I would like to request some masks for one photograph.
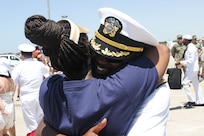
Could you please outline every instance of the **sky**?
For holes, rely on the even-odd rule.
[[[184,34],[197,35],[198,39],[204,37],[204,16],[201,15],[204,13],[204,0],[102,0],[44,0],[2,0],[0,6],[0,53],[15,53],[19,52],[18,45],[25,43],[33,44],[28,40],[26,39],[24,33],[24,24],[27,18],[33,15],[37,14],[42,15],[55,21],[62,19],[62,16],[68,16],[68,18],[77,24],[80,24],[90,29],[89,36],[91,38],[100,25],[100,20],[98,14],[98,9],[103,7],[107,7],[114,8],[123,12],[127,14],[133,18],[151,32],[159,41],[163,41],[176,40],[176,36],[179,34]]]

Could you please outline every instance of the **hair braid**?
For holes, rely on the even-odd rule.
[[[25,24],[25,34],[28,39],[32,42],[41,46],[43,46],[43,50],[45,54],[45,55],[49,56],[51,61],[51,65],[56,69],[61,71],[68,77],[72,79],[79,79],[84,78],[88,70],[90,63],[90,55],[87,40],[88,42],[88,39],[87,34],[83,33],[80,34],[79,40],[78,44],[74,43],[73,41],[69,39],[71,28],[70,24],[67,20],[58,22],[57,23],[53,21],[45,19],[44,17],[39,15],[35,15],[28,18]]]
[[[36,16],[32,16],[26,20],[25,25],[25,34],[26,38],[30,39],[33,43],[40,45],[41,45],[46,48],[52,48],[60,44],[60,38],[62,31],[63,28],[55,23],[55,22],[51,20],[47,20],[45,17],[38,15],[34,15]]]

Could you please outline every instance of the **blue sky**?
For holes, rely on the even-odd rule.
[[[189,34],[193,35],[196,34],[198,38],[204,37],[204,16],[202,15],[204,12],[204,0],[99,0],[49,0],[50,10],[48,10],[48,0],[2,0],[0,6],[0,47],[1,45],[0,53],[14,53],[18,52],[18,45],[24,43],[31,43],[24,37],[24,24],[26,19],[30,16],[35,14],[39,14],[44,16],[48,18],[48,11],[50,11],[50,19],[57,21],[65,15],[70,19],[76,23],[83,25],[90,29],[89,37],[92,37],[95,30],[97,30],[99,26],[99,19],[98,15],[97,10],[102,7],[109,7],[114,8],[123,12],[127,14],[136,20],[154,34],[156,38],[160,41],[175,40],[177,34]]]

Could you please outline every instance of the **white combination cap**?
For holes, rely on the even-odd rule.
[[[10,76],[10,72],[11,68],[10,67],[10,63],[8,59],[2,57],[1,59],[0,57],[0,75],[7,76],[9,77]]]
[[[157,46],[159,42],[158,41],[151,32],[148,31],[145,27],[140,24],[135,20],[126,14],[114,9],[110,8],[102,8],[98,10],[98,11],[100,19],[100,25],[99,29],[95,32],[95,36],[92,38],[91,43],[91,47],[98,53],[102,55],[106,56],[110,58],[120,59],[120,60],[125,58],[131,55],[132,52],[141,53],[145,47],[150,46]]]
[[[185,35],[184,34],[183,39],[189,40],[192,40],[192,36],[190,35]]]
[[[121,29],[120,34],[125,36],[133,40],[140,42],[145,43],[149,45],[155,46],[158,45],[158,41],[157,40],[153,35],[151,32],[150,32],[143,26],[131,17],[127,15],[126,14],[114,9],[110,8],[103,8],[99,9],[100,23],[104,25],[106,21],[104,20],[108,17],[112,17],[110,16],[117,18],[122,24],[122,31]]]
[[[35,47],[29,44],[20,44],[18,47],[19,50],[23,52],[34,52],[35,51]]]

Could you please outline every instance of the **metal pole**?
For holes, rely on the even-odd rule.
[[[47,0],[47,5],[48,15],[48,19],[50,19],[50,7],[49,0]]]

